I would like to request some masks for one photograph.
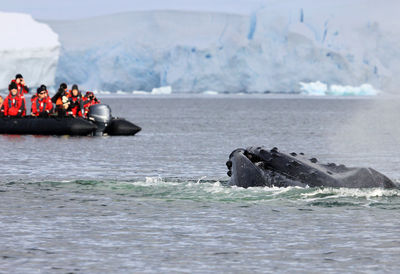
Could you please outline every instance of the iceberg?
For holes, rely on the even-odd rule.
[[[152,89],[151,94],[160,95],[167,95],[172,93],[172,88],[169,86],[165,86],[167,87],[154,88]]]
[[[0,79],[0,90],[7,90],[10,82],[14,78],[17,73],[21,73],[24,77],[29,87],[36,87],[45,84],[50,87],[54,85],[56,70],[59,56],[60,46],[58,39],[58,35],[46,24],[37,22],[29,15],[25,14],[0,12]]]
[[[216,91],[208,90],[207,91],[203,91],[202,94],[207,95],[218,95],[220,94]]]
[[[302,93],[309,95],[320,96],[327,95],[328,87],[328,85],[319,81],[315,82],[308,83],[300,82],[301,88],[299,89],[303,92]]]
[[[377,95],[382,92],[376,89],[371,85],[369,84],[364,84],[358,87],[348,86],[332,85],[330,88],[330,94],[332,95],[347,96],[373,96]]]
[[[300,89],[302,94],[316,96],[323,96],[327,95],[338,96],[373,96],[378,95],[381,91],[375,89],[372,85],[368,84],[363,84],[360,86],[353,86],[345,85],[347,86],[337,85],[332,85],[328,87],[328,85],[319,81],[315,82],[307,83],[300,82]]]
[[[154,88],[170,86],[174,92],[201,92],[211,90],[221,93],[278,92],[301,92],[300,82],[307,83],[320,81],[333,88],[332,92],[339,92],[333,85],[358,87],[364,84],[370,85],[372,89],[387,92],[396,92],[400,83],[400,36],[400,20],[397,20],[400,1],[389,0],[378,6],[375,0],[346,0],[322,1],[300,0],[296,1],[284,0],[279,1],[265,0],[266,5],[249,15],[242,15],[206,12],[166,11],[153,11],[131,12],[71,21],[46,21],[59,36],[62,47],[56,74],[56,82],[74,82],[85,88],[103,90],[143,90],[150,91]]]

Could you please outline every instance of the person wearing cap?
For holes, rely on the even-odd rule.
[[[69,100],[69,106],[67,110],[67,114],[68,116],[79,117],[83,117],[84,111],[82,96],[76,84],[74,84],[70,92],[67,96]]]
[[[1,108],[0,113],[3,116],[20,117],[25,116],[26,110],[24,97],[18,94],[18,88],[16,83],[12,82],[9,86],[9,94],[5,99]]]
[[[37,90],[40,88],[41,89],[46,91],[46,97],[48,97],[48,93],[46,85],[42,84]],[[31,107],[34,101],[35,101],[38,96],[37,93],[33,95],[32,94],[31,101]],[[32,111],[32,106],[31,108],[31,113]]]
[[[95,96],[93,92],[87,91],[84,97],[83,98],[84,115],[86,118],[89,111],[89,107],[93,105],[100,104],[100,102]]]
[[[62,96],[66,96],[68,93],[67,88],[68,88],[66,83],[61,83],[59,88],[57,92],[51,99],[53,104],[60,105],[62,106]]]
[[[53,107],[51,99],[46,95],[48,95],[47,88],[45,85],[41,85],[37,90],[37,96],[35,96],[35,98],[32,102],[32,107],[31,114],[32,116],[36,116],[47,117],[52,111]]]

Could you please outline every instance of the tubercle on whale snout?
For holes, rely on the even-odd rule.
[[[289,154],[280,153],[277,147],[273,147],[273,148],[269,150],[264,147],[260,147],[254,148],[255,147],[250,147],[246,149],[236,149],[230,154],[229,159],[226,163],[229,170],[232,168],[232,163],[231,158],[237,153],[241,153],[255,165],[262,168],[274,171],[276,169],[275,164],[280,162],[281,163],[285,163],[284,166],[288,168],[296,168],[303,167],[305,161],[309,164],[315,164],[319,161],[315,158],[308,159],[304,158],[304,153],[298,153],[293,152]],[[345,167],[343,164],[338,166],[334,163],[330,163],[329,166],[334,167]],[[310,173],[315,173],[315,170]],[[299,157],[302,159],[297,159]]]
[[[272,161],[273,157],[278,157],[277,152],[278,152],[277,148],[274,148],[270,151],[274,151],[271,155],[270,159],[265,160],[255,153],[250,151],[250,149],[244,149],[240,148],[235,150],[230,154],[229,159],[226,163],[228,170],[227,174],[230,178],[232,174],[232,168],[233,164],[231,159],[233,158],[235,154],[240,153],[244,155],[249,161],[259,168],[273,171],[274,167],[269,164],[270,161]],[[257,148],[258,149],[262,150],[262,146]]]

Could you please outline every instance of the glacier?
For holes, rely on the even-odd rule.
[[[25,14],[0,12],[0,90],[6,91],[10,82],[18,72],[24,76],[26,82],[29,87],[36,87],[45,84],[52,87],[54,84],[60,49],[60,44],[58,40],[58,35],[47,25],[36,21],[29,15]]]
[[[376,0],[354,0],[318,1],[304,0],[294,1],[284,0],[278,1],[270,0],[261,8],[249,15],[228,14],[207,12],[161,11],[130,12],[79,20],[46,22],[59,36],[62,47],[56,74],[56,82],[74,82],[88,89],[117,91],[150,90],[164,86],[170,86],[174,92],[203,92],[209,90],[220,92],[301,92],[301,84],[319,81],[328,85],[351,86],[358,87],[367,83],[372,89],[395,93],[400,81],[397,76],[400,71],[400,26],[397,13],[400,8],[400,1],[389,0],[376,6]]]

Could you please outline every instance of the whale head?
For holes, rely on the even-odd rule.
[[[316,158],[308,158],[302,153],[282,153],[275,147],[269,150],[264,147],[250,147],[246,149],[241,148],[235,150],[230,154],[229,159],[226,164],[228,168],[229,184],[245,188],[258,186],[277,187],[297,186],[304,187],[320,187],[324,186],[331,187],[350,187],[354,188],[377,187],[392,188],[397,186],[388,178],[382,174],[371,168],[364,168],[348,167],[331,163],[327,164],[320,164]]]

